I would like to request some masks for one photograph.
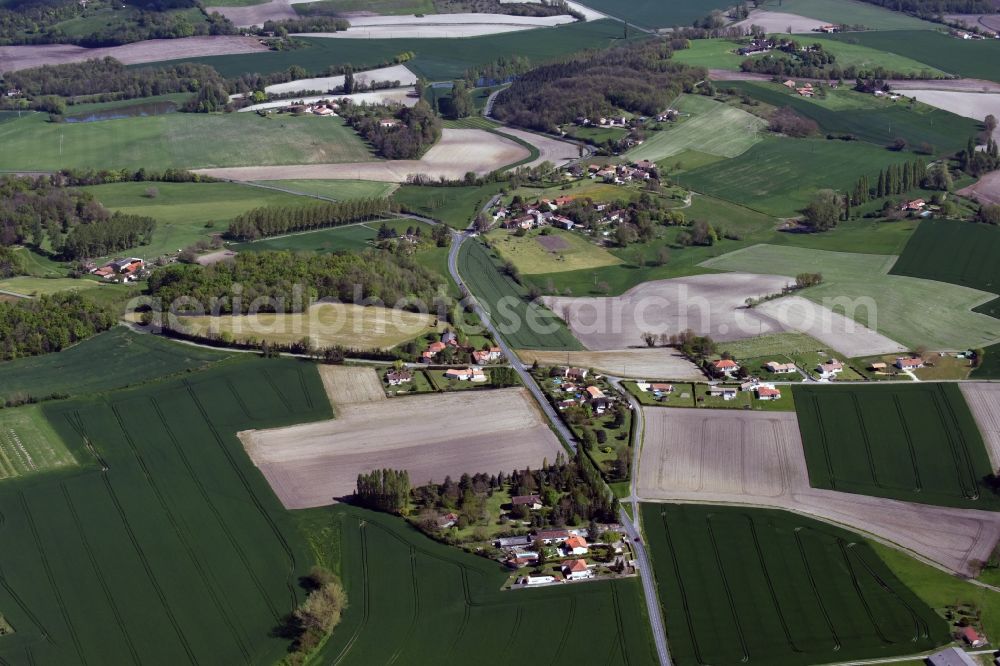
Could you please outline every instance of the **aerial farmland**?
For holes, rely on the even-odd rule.
[[[1000,8],[994,0],[786,0],[739,3],[584,0],[169,0],[0,0],[0,542],[0,665],[195,664],[245,665],[594,663],[621,666],[809,666],[888,663],[946,666],[992,663],[1000,646],[1000,104]]]

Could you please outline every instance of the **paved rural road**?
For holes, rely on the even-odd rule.
[[[470,231],[453,232],[448,261],[450,274],[460,289],[469,294],[475,312],[490,331],[513,368],[519,375],[524,385],[533,395],[553,427],[574,451],[576,447],[575,437],[559,417],[549,401],[526,368],[494,326],[488,314],[465,284],[458,269],[458,257],[461,247],[470,238]],[[634,547],[660,666],[672,666],[668,650],[665,629],[650,561],[638,529],[629,517],[623,507],[620,511],[620,520]],[[641,411],[632,407],[638,418],[634,444],[635,460],[637,462],[643,427]],[[634,516],[638,519],[638,502],[635,496],[635,479],[637,467],[633,461],[632,472],[632,503]],[[485,212],[494,204],[497,197],[493,197],[480,212]]]
[[[630,519],[624,508],[620,508],[620,519],[634,545],[637,560],[640,571],[648,613],[661,666],[671,666],[662,611],[649,557],[644,545],[641,541],[639,500],[637,490],[637,481],[641,449],[644,436],[644,417],[641,406],[637,399],[621,385],[622,378],[605,375],[611,384],[628,399],[633,415],[633,457],[630,476],[630,497],[626,500],[631,503],[634,522]]]

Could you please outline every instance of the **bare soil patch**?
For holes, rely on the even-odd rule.
[[[206,266],[212,265],[220,262],[229,260],[235,257],[237,253],[231,250],[220,250],[212,253],[199,256],[196,261],[199,265]]]
[[[546,251],[555,252],[565,250],[570,247],[569,243],[563,238],[558,236],[538,236],[536,240]]]
[[[385,401],[387,398],[377,371],[372,367],[354,366],[319,365],[319,372],[329,400],[339,417],[341,410],[349,410],[351,405]]]
[[[418,100],[409,95],[413,88],[399,88],[386,89],[336,96],[327,94],[307,96],[261,103],[240,108],[239,112],[254,112],[260,110],[284,108],[300,103],[309,104],[333,98],[340,100],[348,99],[354,104],[380,105],[397,104],[413,107]]]
[[[973,198],[981,204],[996,204],[1000,205],[1000,171],[995,171],[987,174],[974,184],[960,190],[957,193],[964,196]]]
[[[462,473],[540,465],[545,459],[552,460],[562,449],[526,390],[518,388],[419,396],[371,402],[358,402],[340,410],[339,419],[279,429],[238,433],[247,451],[286,508],[295,509],[327,505],[354,492],[357,474],[385,467],[408,470],[413,485],[442,480],[447,474],[457,479]],[[338,400],[340,389],[334,389]]]
[[[904,91],[905,95],[917,98],[921,102],[944,110],[962,116],[982,122],[988,114],[1000,117],[1000,93],[986,93],[971,91],[966,92],[929,89],[909,89]],[[994,138],[1000,139],[1000,127],[994,131]]]
[[[521,361],[530,364],[536,360],[541,365],[561,365],[590,368],[613,376],[644,379],[695,380],[704,378],[703,373],[690,361],[674,350],[667,348],[644,348],[623,350],[592,352],[580,351],[566,352],[554,351],[520,350],[516,352]]]
[[[240,7],[230,6],[218,6],[205,8],[209,13],[218,12],[239,27],[261,26],[267,21],[278,21],[298,18],[297,14],[287,0],[272,0],[269,2],[256,5]]]
[[[795,330],[809,335],[849,358],[907,351],[905,347],[899,343],[842,315],[800,296],[789,296],[760,304],[756,309],[761,313],[775,320],[788,330]]]
[[[357,16],[350,19],[351,27],[344,31],[329,33],[309,33],[301,36],[347,39],[449,38],[458,38],[479,36],[561,25],[576,20],[567,15],[547,17],[537,17],[474,13],[459,14],[437,14],[422,16],[406,15],[374,16]]]
[[[732,27],[748,28],[752,25],[762,26],[767,33],[811,33],[822,26],[825,22],[795,14],[762,10],[752,10],[748,18],[733,25]]]
[[[747,298],[758,298],[780,292],[792,280],[783,276],[742,273],[704,275],[648,282],[638,285],[621,296],[608,298],[582,298],[544,297],[545,304],[568,323],[574,335],[590,350],[611,350],[645,346],[642,336],[643,332],[674,334],[690,328],[702,335],[709,335],[720,341],[743,339],[770,333],[787,331],[785,327],[764,313],[744,307]]]
[[[952,14],[944,16],[946,20],[963,24],[970,28],[978,28],[992,31],[995,33],[1000,33],[1000,15],[994,14]]]
[[[284,94],[299,91],[311,91],[316,90],[325,91],[343,86],[345,78],[343,74],[338,76],[301,79],[283,83],[266,86],[265,92],[276,94]],[[356,82],[370,84],[374,83],[398,81],[402,87],[416,84],[417,78],[405,65],[394,65],[394,66],[359,72],[354,75]]]
[[[253,37],[229,36],[197,36],[177,39],[149,40],[115,47],[89,48],[68,45],[0,46],[0,71],[12,71],[44,65],[78,62],[96,58],[112,57],[127,65],[206,56],[261,52],[268,49]]]
[[[918,90],[933,90],[967,92],[994,93],[1000,92],[1000,83],[985,80],[971,79],[904,80],[891,80],[887,81],[893,89],[901,91]]]
[[[734,71],[722,69],[709,69],[709,79],[719,81],[770,81],[772,77],[770,75],[751,72]]]
[[[1000,469],[1000,384],[976,382],[961,382],[960,388],[979,428],[985,444],[993,469]]]
[[[460,179],[469,171],[482,175],[525,158],[530,154],[526,149],[513,141],[482,130],[468,129],[443,129],[441,140],[419,160],[403,160],[340,164],[301,165],[269,167],[246,167],[205,169],[197,171],[219,178],[241,181],[315,179],[352,179],[388,182],[406,182],[409,175],[422,174],[433,179],[439,178]]]
[[[543,162],[547,161],[557,166],[561,166],[579,157],[579,148],[577,144],[519,129],[505,126],[499,129],[502,133],[517,137],[538,149],[540,154],[538,158],[524,166],[534,167],[539,165]]]
[[[972,562],[989,556],[1000,535],[1000,514],[983,511],[930,506],[811,488],[795,413],[669,408],[645,408],[646,432],[637,479],[639,496],[644,500],[704,502],[772,507],[794,511],[861,531],[909,551],[960,575],[972,575]]]

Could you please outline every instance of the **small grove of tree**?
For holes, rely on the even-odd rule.
[[[519,383],[518,375],[511,367],[497,367],[489,370],[490,383],[494,386],[500,388],[514,386]]]
[[[465,80],[456,80],[453,85],[451,99],[450,116],[457,119],[466,118],[473,114],[474,108],[471,94]]]
[[[814,232],[822,232],[835,228],[841,216],[841,212],[843,207],[841,197],[835,191],[826,189],[818,191],[803,211],[804,216],[803,223]]]
[[[987,172],[1000,168],[1000,149],[991,134],[986,142],[985,150],[978,150],[976,141],[974,137],[970,137],[964,150],[959,153],[958,158],[961,169],[967,173],[977,177]]]
[[[24,274],[24,266],[22,258],[12,248],[0,245],[0,278],[7,278],[19,275]]]
[[[717,345],[711,337],[697,335],[692,329],[688,329],[678,334],[673,334],[668,337],[667,344],[676,348],[689,358],[698,362],[702,361],[715,354],[717,349]]]
[[[350,106],[340,112],[347,122],[375,148],[379,155],[388,159],[413,159],[418,157],[428,148],[441,138],[441,120],[426,102],[421,100],[412,107],[400,107],[393,110],[392,115],[396,123],[388,124],[383,121],[387,120],[384,107]]]
[[[797,289],[802,289],[818,285],[822,283],[823,277],[821,273],[801,273],[796,276],[795,285]]]
[[[951,188],[952,182],[947,166],[941,163],[928,170],[924,160],[919,158],[899,164],[893,164],[880,171],[874,185],[867,175],[860,177],[849,197],[850,205],[859,205],[875,199],[902,194],[918,187],[946,190]]]
[[[294,610],[288,620],[288,628],[295,637],[289,653],[280,662],[280,666],[300,666],[308,662],[310,657],[340,622],[343,610],[347,607],[347,596],[339,579],[326,568],[317,566],[312,568],[304,581],[309,589],[306,599]]]
[[[402,514],[406,510],[410,492],[410,482],[408,472],[404,470],[382,469],[358,475],[354,499],[361,505],[377,510],[395,514]]]
[[[995,225],[1000,225],[1000,205],[992,204],[981,205],[976,218],[983,223]]]
[[[238,216],[231,221],[226,233],[227,237],[235,240],[246,241],[294,232],[330,227],[379,218],[393,212],[395,205],[390,198],[369,198],[307,206],[286,207],[276,206],[264,207],[251,210]]]
[[[778,109],[773,113],[769,123],[769,128],[771,131],[793,137],[800,138],[814,135],[819,132],[819,126],[814,120],[804,117],[793,110],[789,107],[783,107]]]

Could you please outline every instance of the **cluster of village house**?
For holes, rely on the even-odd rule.
[[[585,368],[563,367],[552,368],[550,372],[554,386],[553,392],[558,396],[568,396],[557,400],[556,405],[560,411],[576,406],[589,405],[595,414],[602,414],[618,399],[614,396],[609,396],[600,388],[594,385],[586,386],[582,385],[590,372]]]
[[[554,199],[546,199],[514,205],[498,207],[493,213],[494,222],[509,230],[527,230],[549,226],[562,228],[566,230],[583,229],[583,225],[558,212],[576,198],[571,196],[561,196]],[[612,165],[602,166],[595,164],[588,165],[589,178],[620,185],[635,181],[655,180],[656,166],[653,162],[644,160],[627,165]],[[598,223],[602,225],[614,224],[628,219],[627,212],[608,203],[595,202],[591,205],[595,211],[601,214]]]
[[[642,115],[630,119],[625,116],[599,116],[592,118],[581,116],[575,119],[576,125],[583,127],[603,127],[607,128],[614,127],[623,128],[638,127],[650,119]],[[662,122],[673,121],[678,117],[679,113],[676,109],[668,109],[655,117],[655,121]]]
[[[504,563],[510,568],[515,570],[539,564],[539,547],[555,548],[563,559],[558,566],[562,579],[549,575],[529,575],[519,578],[518,583],[526,586],[541,585],[564,581],[574,581],[595,578],[595,565],[589,564],[586,558],[591,552],[592,545],[588,542],[588,538],[593,538],[586,529],[569,528],[537,530],[534,534],[499,538],[494,541],[494,546],[501,551]],[[542,501],[539,495],[513,496],[511,505],[524,507],[530,511],[536,511],[542,508]],[[609,544],[617,556],[625,552],[622,544]],[[619,530],[620,526],[608,525],[609,530]]]
[[[446,369],[445,378],[477,383],[486,382],[488,378],[484,369],[480,366],[500,361],[503,357],[502,350],[498,347],[494,346],[487,349],[470,351],[474,366]],[[447,348],[460,349],[457,334],[447,331],[441,336],[441,340],[430,343],[425,351],[421,354],[420,362],[426,364],[435,363],[441,353]],[[386,372],[386,382],[391,386],[399,386],[411,383],[413,379],[413,372],[405,368],[396,368]]]
[[[88,266],[88,269],[91,274],[109,281],[120,282],[136,281],[142,274],[145,268],[145,263],[142,259],[136,258],[126,258],[113,260],[99,267],[93,266]]]

